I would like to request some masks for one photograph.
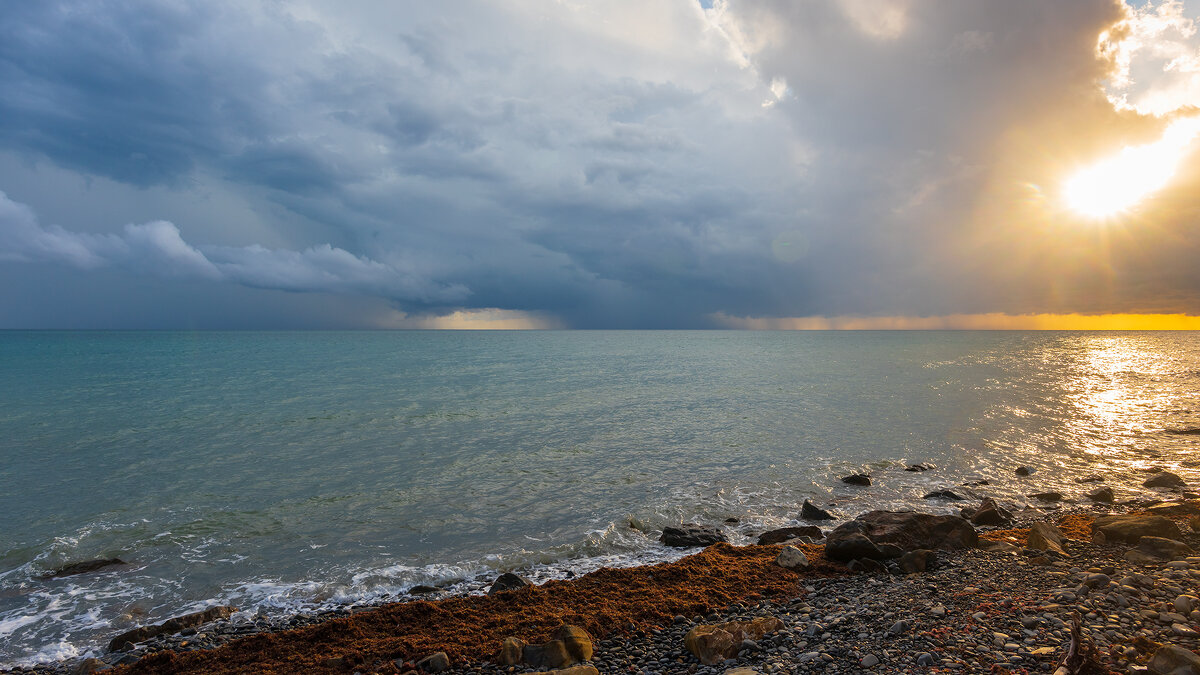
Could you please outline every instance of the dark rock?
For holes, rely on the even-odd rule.
[[[896,545],[888,543],[877,543],[876,545],[880,552],[880,559],[893,559],[901,557],[904,554],[905,550]]]
[[[730,518],[726,518],[724,522],[727,524],[736,524],[740,523],[740,519],[735,517],[728,517]]]
[[[497,577],[488,591],[488,595],[492,595],[501,592],[517,590],[526,586],[530,586],[532,582],[516,574],[509,572],[505,572]]]
[[[853,474],[840,479],[843,483],[861,486],[870,486],[872,482],[868,474]]]
[[[902,572],[907,573],[918,573],[925,572],[930,564],[936,559],[936,552],[928,549],[917,549],[906,553],[901,556],[899,560],[899,565]]]
[[[1179,476],[1170,472],[1162,471],[1144,482],[1143,485],[1150,488],[1181,488],[1186,487],[1185,481]]]
[[[932,467],[926,465],[918,464],[912,464],[903,470],[910,472],[923,472],[928,470]]]
[[[876,560],[869,558],[855,559],[850,561],[847,566],[849,570],[857,572],[870,574],[885,573],[887,569],[884,564]]]
[[[659,540],[668,546],[684,548],[688,547],[707,546],[715,543],[727,541],[725,536],[718,528],[691,523],[684,523],[677,527],[665,527]]]
[[[874,545],[892,544],[905,551],[920,549],[947,550],[975,547],[978,543],[978,536],[971,524],[956,516],[940,516],[911,512],[871,511],[837,528],[827,536],[826,555],[829,556],[829,546],[853,535],[865,535]],[[878,557],[877,556],[859,555],[841,559],[848,560],[857,557]]]
[[[941,500],[960,501],[964,499],[964,498],[949,490],[938,490],[924,495],[923,499],[934,499]]]
[[[989,486],[990,482],[984,478],[980,480],[970,481],[963,483],[963,487],[970,487]]]
[[[593,642],[591,636],[582,627],[565,624],[558,627],[552,634],[552,638],[563,643],[570,658],[575,662],[589,661],[593,654]]]
[[[1105,477],[1095,474],[1075,479],[1076,484],[1077,483],[1104,482]]]
[[[1191,427],[1193,428],[1170,429],[1166,429],[1165,432],[1169,434],[1180,435],[1200,435],[1200,427]]]
[[[1055,502],[1062,501],[1063,497],[1061,493],[1053,491],[1046,492],[1042,492],[1029,495],[1031,498],[1047,502]]]
[[[1160,516],[1111,515],[1097,517],[1093,524],[1093,531],[1103,535],[1105,543],[1111,544],[1116,543],[1136,544],[1141,537],[1148,536],[1161,537],[1178,540],[1183,536],[1175,522],[1165,517]]]
[[[1200,672],[1200,657],[1191,651],[1180,646],[1167,644],[1162,646],[1157,649],[1147,664],[1149,671],[1158,675],[1194,675]]]
[[[810,501],[806,499],[803,504],[801,510],[801,519],[810,521],[827,520],[834,520],[835,516],[825,510],[812,505]]]
[[[1154,557],[1169,560],[1187,557],[1194,554],[1194,549],[1182,542],[1167,538],[1152,536],[1142,536],[1137,545],[1137,550]]]
[[[430,673],[440,673],[450,668],[450,663],[448,655],[444,652],[439,651],[431,654],[418,662],[417,665],[422,671]]]
[[[183,630],[221,619],[226,619],[238,610],[234,607],[228,606],[215,606],[202,611],[188,614],[172,618],[160,624],[140,627],[120,634],[111,641],[108,648],[110,652],[127,650],[132,645],[160,635],[167,635],[177,633]]]
[[[1031,475],[1033,471],[1028,467],[1024,466],[1016,467],[1015,474],[1018,476],[1022,476],[1022,477]]]
[[[503,641],[500,652],[496,658],[497,663],[507,666],[514,666],[520,664],[523,658],[524,650],[527,645],[522,639],[510,636]]]
[[[1060,555],[1066,555],[1064,545],[1062,532],[1054,525],[1043,522],[1035,522],[1031,525],[1026,544],[1028,548],[1056,553]]]
[[[1200,505],[1192,502],[1183,502],[1171,501],[1150,506],[1145,510],[1152,515],[1164,516],[1168,517],[1173,516],[1181,516],[1200,515]]]
[[[419,595],[437,592],[439,589],[433,586],[425,585],[416,585],[407,590],[407,592],[412,595]]]
[[[71,563],[53,570],[42,577],[44,579],[48,579],[69,576],[91,572],[113,566],[129,564],[118,558],[109,558],[107,559],[97,559],[86,561]]]
[[[789,540],[801,537],[806,537],[818,539],[825,537],[818,526],[802,526],[800,527],[789,527],[772,530],[763,533],[759,535],[757,543],[760,545],[765,545],[782,543]]]
[[[999,506],[992,498],[985,498],[982,503],[979,509],[975,510],[969,519],[973,524],[989,526],[1004,525],[1012,523],[1013,519],[1013,515],[1008,511]]]
[[[1086,497],[1091,500],[1097,502],[1111,504],[1115,501],[1115,494],[1112,488],[1108,487],[1101,487],[1087,493]]]
[[[883,557],[882,553],[872,540],[861,532],[846,532],[837,537],[838,531],[852,523],[848,523],[836,530],[830,536],[825,547],[825,557],[831,560],[845,562],[862,558],[878,559]]]

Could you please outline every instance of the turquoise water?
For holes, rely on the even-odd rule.
[[[741,520],[728,530],[735,541],[791,521],[804,497],[830,503],[849,517],[873,507],[938,509],[919,497],[934,488],[988,477],[988,493],[1013,500],[1043,488],[1082,494],[1073,478],[1102,470],[1129,497],[1141,491],[1137,467],[1162,466],[1195,480],[1198,438],[1164,431],[1200,426],[1200,335],[1188,333],[874,332],[356,332],[342,333],[0,332],[0,665],[88,654],[121,630],[221,601],[255,612],[383,598],[417,584],[453,582],[520,566],[545,577],[604,564],[629,564],[678,555],[657,544],[657,530],[672,522]],[[38,577],[64,562],[114,555],[133,564],[120,570],[49,580]],[[836,478],[856,470],[870,470],[877,484],[866,489],[840,485]],[[901,471],[910,462],[932,462],[938,469],[921,474]],[[1018,463],[1038,469],[1030,480],[1011,475]]]

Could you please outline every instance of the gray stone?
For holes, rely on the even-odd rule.
[[[861,658],[860,662],[860,666],[864,668],[871,668],[879,664],[880,661],[878,657],[873,654],[867,654]]]
[[[702,546],[707,546],[715,543],[728,541],[725,536],[717,527],[701,525],[693,523],[684,523],[677,527],[665,527],[659,540],[668,546],[682,548]]]
[[[1065,555],[1062,532],[1055,526],[1044,522],[1035,522],[1031,526],[1027,539],[1027,548],[1050,551],[1061,555]]]
[[[1155,652],[1147,665],[1151,672],[1161,675],[1200,675],[1200,657],[1188,650],[1175,645],[1164,645]]]
[[[793,546],[784,546],[777,557],[776,564],[787,569],[800,569],[809,567],[809,562],[803,551]]]

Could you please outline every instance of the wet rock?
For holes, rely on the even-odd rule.
[[[450,663],[448,655],[444,652],[439,651],[429,655],[417,663],[418,667],[425,672],[432,673],[440,673],[450,668]]]
[[[1063,497],[1061,493],[1053,491],[1046,492],[1042,492],[1029,495],[1031,498],[1046,502],[1057,502],[1062,501]]]
[[[1026,545],[1030,549],[1049,551],[1062,555],[1066,555],[1063,543],[1063,534],[1056,526],[1043,522],[1035,522],[1031,526]]]
[[[1020,466],[1015,469],[1015,475],[1024,477],[1031,475],[1033,471],[1028,467],[1024,466]]]
[[[1170,472],[1164,471],[1156,474],[1144,482],[1143,485],[1150,488],[1182,488],[1187,485],[1180,476]]]
[[[836,516],[825,510],[812,505],[810,501],[806,499],[803,504],[801,510],[801,519],[810,521],[829,520],[834,520]]]
[[[870,486],[872,482],[868,474],[853,474],[842,478],[841,481],[847,484],[862,486]]]
[[[715,543],[727,541],[726,537],[718,528],[691,523],[684,523],[677,527],[665,527],[659,541],[668,546],[683,548],[701,546],[707,546]]]
[[[713,625],[699,625],[688,631],[684,637],[684,645],[703,665],[715,665],[727,659],[736,657],[744,640],[760,640],[767,634],[781,629],[784,624],[776,617],[759,617],[749,621],[736,621]]]
[[[765,545],[782,543],[789,540],[801,537],[808,537],[817,539],[825,537],[818,526],[802,526],[800,527],[789,527],[772,530],[763,533],[759,535],[757,543],[760,545]]]
[[[1113,489],[1109,487],[1101,487],[1087,493],[1086,497],[1090,500],[1097,502],[1110,504],[1115,501],[1115,495]]]
[[[993,526],[996,525],[1007,525],[1013,522],[1013,515],[1008,511],[999,506],[992,498],[985,498],[982,503],[979,509],[975,510],[969,519],[973,524]]]
[[[828,535],[829,544],[836,539],[844,539],[853,534],[865,535],[875,545],[892,544],[905,551],[920,549],[947,550],[976,547],[978,543],[978,535],[970,523],[956,516],[940,516],[906,511],[898,512],[876,510],[859,516],[854,520],[840,526]]]
[[[931,467],[921,464],[912,464],[904,469],[904,471],[911,472],[923,472],[929,470]]]
[[[1188,545],[1179,541],[1167,538],[1151,536],[1144,536],[1138,541],[1137,550],[1154,557],[1167,560],[1179,559],[1194,554],[1194,550]]]
[[[1200,675],[1200,657],[1188,650],[1175,645],[1163,645],[1154,654],[1147,665],[1150,671],[1159,675]]]
[[[238,609],[230,606],[215,606],[202,611],[188,614],[172,618],[160,624],[140,627],[120,634],[111,641],[108,647],[109,651],[124,651],[136,643],[143,642],[155,636],[174,634],[186,629],[221,619],[227,619]]]
[[[1136,544],[1139,539],[1144,536],[1155,536],[1178,540],[1183,536],[1175,522],[1165,517],[1159,516],[1129,515],[1098,516],[1093,523],[1093,530],[1102,534],[1104,538],[1104,542],[1109,544],[1118,543]]]
[[[42,576],[43,579],[49,579],[75,575],[80,574],[97,571],[108,567],[129,564],[118,558],[108,558],[106,559],[96,559],[85,561],[71,563],[58,568]]]
[[[809,566],[809,562],[802,550],[792,546],[784,546],[777,557],[776,564],[787,569],[801,569]]]
[[[922,498],[928,500],[932,499],[954,501],[962,501],[964,498],[949,490],[939,490],[927,494]]]
[[[501,592],[516,590],[533,584],[529,580],[516,574],[510,572],[506,572],[498,576],[489,589],[488,595],[492,595]]]
[[[433,586],[425,585],[416,585],[408,589],[407,593],[411,595],[422,595],[437,592],[439,589]]]
[[[1075,479],[1075,483],[1082,483],[1103,482],[1106,480],[1103,476],[1096,474],[1092,474],[1087,476]]]
[[[904,554],[900,557],[898,563],[902,572],[907,573],[920,573],[926,571],[930,563],[936,559],[936,552],[928,549],[918,549]]]

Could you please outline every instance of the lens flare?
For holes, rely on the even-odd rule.
[[[1177,120],[1169,126],[1160,140],[1150,144],[1125,148],[1118,153],[1078,172],[1065,183],[1063,194],[1066,205],[1073,211],[1092,218],[1108,217],[1131,209],[1147,197],[1163,188],[1171,179],[1195,139],[1200,133],[1200,117]]]

